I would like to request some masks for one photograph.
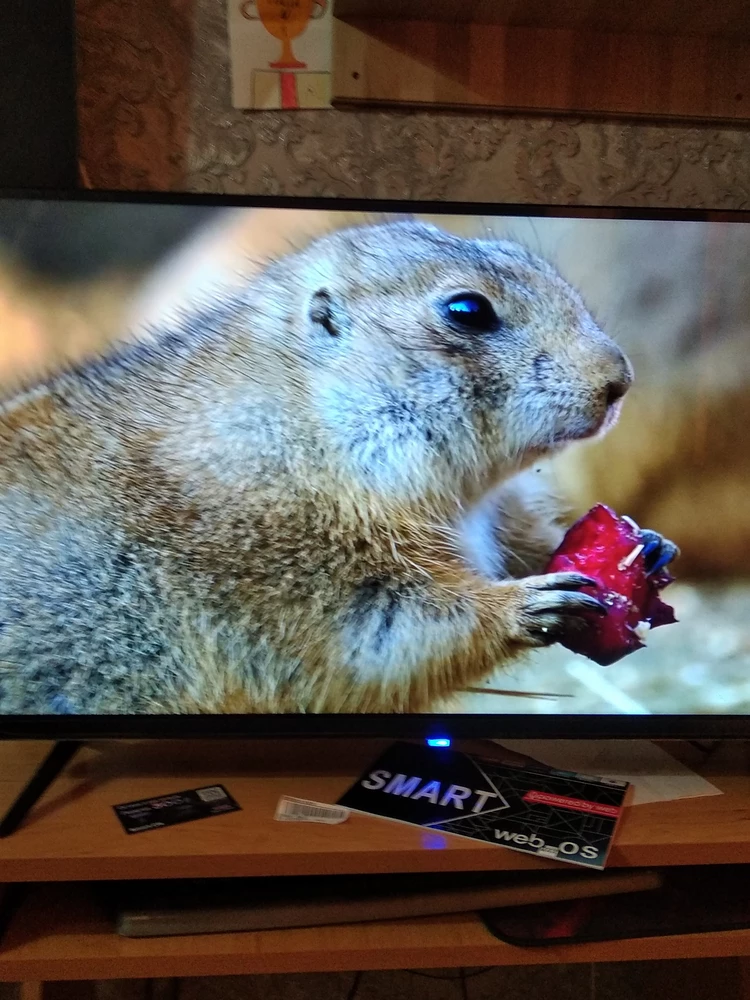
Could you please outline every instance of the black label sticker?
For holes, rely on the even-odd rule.
[[[144,832],[242,809],[222,785],[211,785],[192,790],[183,791],[153,798],[140,800],[113,806],[114,810],[126,832],[130,834]]]

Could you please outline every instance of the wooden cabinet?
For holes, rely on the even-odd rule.
[[[256,973],[608,961],[750,955],[750,930],[537,949],[514,948],[497,941],[474,914],[305,929],[147,939],[119,938],[103,901],[107,880],[126,879],[412,871],[457,871],[560,867],[557,863],[447,835],[440,849],[419,828],[357,814],[339,826],[276,822],[273,818],[279,796],[285,793],[333,802],[385,745],[376,740],[209,741],[103,743],[83,750],[39,802],[17,833],[0,842],[0,883],[33,882],[0,943],[0,980],[34,983],[44,980],[224,975]],[[750,862],[750,755],[746,744],[726,744],[701,767],[701,753],[683,745],[674,751],[724,792],[718,796],[628,808],[611,855],[612,867]],[[111,807],[116,803],[222,782],[241,805],[241,811],[134,836],[124,833]],[[7,807],[48,747],[42,743],[0,742],[0,811]]]

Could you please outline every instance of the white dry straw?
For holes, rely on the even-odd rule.
[[[618,563],[618,570],[622,571],[630,567],[635,560],[645,547],[644,544],[639,544],[625,557]]]

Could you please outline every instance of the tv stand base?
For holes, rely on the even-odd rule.
[[[8,837],[20,826],[29,811],[83,745],[82,741],[69,740],[56,742],[0,821],[0,838]]]

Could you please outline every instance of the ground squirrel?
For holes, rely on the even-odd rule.
[[[407,221],[343,229],[270,263],[243,287],[229,286],[139,342],[40,382],[0,404],[0,713],[343,712],[418,712],[478,681],[524,650],[551,642],[564,622],[598,606],[577,574],[539,575],[562,534],[530,466],[571,441],[596,436],[613,423],[633,375],[627,358],[596,325],[577,293],[546,262],[515,243],[460,238],[426,224]]]

